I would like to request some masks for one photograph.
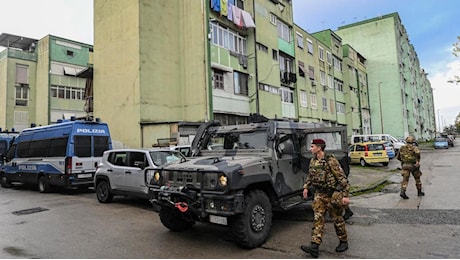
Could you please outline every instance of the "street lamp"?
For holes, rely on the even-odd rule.
[[[381,129],[381,134],[385,133],[384,132],[383,127],[383,120],[382,109],[381,94],[380,87],[383,82],[379,82],[378,85],[379,99],[380,113]]]

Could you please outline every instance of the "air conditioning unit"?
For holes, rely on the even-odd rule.
[[[324,91],[328,90],[328,86],[324,85],[323,88]]]
[[[315,80],[311,80],[311,84],[312,86],[316,86],[316,81]]]

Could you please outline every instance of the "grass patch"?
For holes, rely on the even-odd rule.
[[[357,189],[353,187],[350,187],[350,189],[349,193],[353,195],[353,196],[357,196],[371,193],[380,192],[388,185],[391,184],[387,181],[385,181],[373,188],[365,189]]]

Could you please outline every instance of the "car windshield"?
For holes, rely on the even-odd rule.
[[[264,131],[256,131],[254,132],[235,132],[215,133],[212,137],[208,149],[212,150],[229,149],[267,149],[267,133]]]
[[[437,138],[436,137],[435,142],[447,142],[447,139],[445,138]]]
[[[150,155],[155,165],[160,166],[164,164],[180,160],[185,157],[179,152],[175,151],[152,151],[151,150]]]
[[[368,146],[368,150],[370,151],[385,150],[385,148],[383,144],[369,144]]]

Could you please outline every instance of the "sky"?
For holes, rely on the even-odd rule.
[[[460,1],[455,0],[348,0],[293,0],[294,22],[309,33],[330,29],[334,31],[341,26],[396,12],[398,13],[417,54],[421,66],[428,74],[428,78],[433,89],[433,95],[435,106],[435,115],[437,119],[437,129],[454,124],[456,116],[460,113],[460,86],[446,82],[454,78],[454,74],[460,76],[460,58],[453,55],[453,44],[458,41],[456,36],[460,36],[459,16],[460,6]]]
[[[417,54],[422,68],[427,72],[433,89],[435,112],[437,118],[437,127],[442,127],[454,124],[456,116],[460,113],[460,85],[446,83],[456,75],[460,75],[460,58],[455,57],[452,53],[453,45],[460,34],[459,18],[460,1],[455,0],[322,0],[292,0],[294,12],[294,22],[309,33],[315,32],[327,29],[335,30],[340,26],[376,17],[394,12],[398,12]],[[24,36],[29,38],[40,39],[49,34],[88,44],[94,44],[93,15],[93,0],[0,0],[0,33],[6,33]]]

